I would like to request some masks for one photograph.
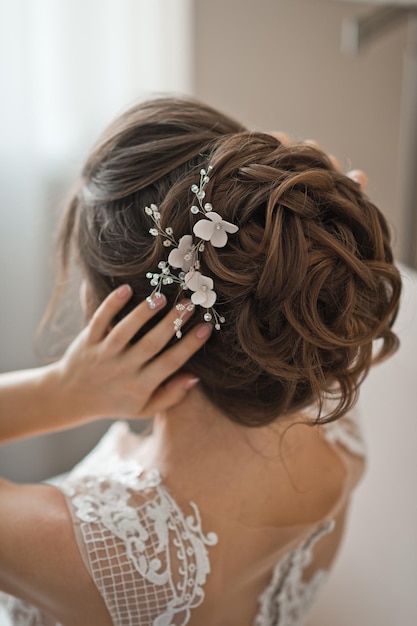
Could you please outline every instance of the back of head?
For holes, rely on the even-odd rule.
[[[135,294],[122,315],[151,293],[146,273],[156,271],[159,262],[168,256],[162,241],[148,233],[152,225],[143,209],[151,204],[157,204],[163,228],[172,227],[176,239],[191,232],[196,217],[189,211],[194,199],[190,187],[198,181],[201,167],[212,166],[205,200],[228,221],[240,227],[223,248],[207,246],[201,258],[202,273],[213,278],[217,295],[216,309],[226,320],[219,332],[215,331],[207,344],[187,362],[187,370],[199,377],[206,396],[232,419],[249,426],[263,425],[332,394],[338,401],[326,420],[338,418],[355,403],[357,388],[372,363],[373,341],[380,338],[378,359],[394,352],[398,342],[391,328],[397,310],[401,286],[399,274],[394,265],[386,220],[354,182],[336,170],[324,152],[304,144],[285,146],[271,135],[250,131],[206,105],[187,99],[164,98],[146,102],[129,110],[107,129],[85,164],[80,184],[68,207],[62,224],[60,243],[64,268],[67,264],[73,244],[94,296],[96,305],[115,287],[127,281]],[[163,288],[170,305],[183,295],[177,284]],[[197,311],[185,328],[185,333],[202,319]]]

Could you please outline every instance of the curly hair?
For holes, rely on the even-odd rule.
[[[231,419],[247,426],[261,426],[316,402],[319,406],[329,396],[336,398],[332,411],[317,418],[322,422],[338,419],[355,403],[359,386],[373,362],[394,352],[399,342],[391,327],[397,312],[401,288],[400,275],[393,262],[389,231],[385,218],[354,181],[336,170],[324,152],[307,144],[284,145],[271,135],[249,130],[216,110],[190,99],[162,98],[137,105],[118,118],[104,134],[86,161],[78,187],[69,203],[61,225],[59,245],[64,273],[67,269],[73,248],[87,277],[97,305],[113,288],[127,281],[135,294],[121,315],[123,316],[150,293],[146,273],[154,271],[167,252],[160,239],[149,235],[149,220],[142,209],[154,202],[159,208],[163,227],[171,226],[177,238],[191,231],[194,220],[188,209],[194,201],[190,186],[198,180],[200,167],[213,165],[205,197],[224,218],[240,227],[224,248],[207,247],[201,260],[203,273],[214,278],[218,299],[215,307],[227,322],[187,364],[186,369],[200,378],[205,395]],[[177,284],[163,290],[172,306],[180,295]],[[201,321],[197,314],[186,325],[185,331]],[[372,346],[379,339],[376,354]],[[161,318],[162,311],[150,324]]]

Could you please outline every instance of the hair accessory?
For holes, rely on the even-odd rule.
[[[151,235],[164,237],[163,244],[166,248],[174,246],[170,252],[167,261],[159,261],[158,266],[160,273],[147,272],[146,276],[154,290],[147,299],[152,301],[153,297],[160,297],[162,286],[177,283],[185,290],[192,290],[191,301],[193,305],[198,305],[205,309],[204,319],[207,323],[213,320],[216,330],[220,330],[220,325],[225,322],[224,317],[220,316],[214,308],[217,297],[212,278],[204,275],[200,272],[200,257],[208,243],[217,248],[224,247],[227,243],[229,234],[233,234],[240,230],[237,226],[224,220],[221,215],[214,211],[211,203],[203,203],[205,196],[205,188],[210,179],[208,173],[212,170],[212,166],[208,166],[207,170],[200,169],[200,183],[191,186],[191,191],[195,194],[197,202],[191,206],[190,211],[193,215],[203,215],[204,219],[199,219],[193,226],[193,235],[185,234],[176,242],[172,227],[162,228],[160,222],[161,217],[157,206],[153,204],[143,210],[152,220],[154,225],[149,231]],[[180,316],[174,323],[177,339],[182,336],[181,328],[182,320]]]

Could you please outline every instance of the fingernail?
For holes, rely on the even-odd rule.
[[[123,299],[132,294],[132,289],[130,285],[126,284],[123,285],[117,288],[116,292],[119,298]]]
[[[275,131],[271,133],[282,145],[286,146],[290,144],[291,142],[290,136],[287,133],[279,131]]]
[[[196,337],[200,339],[204,339],[208,338],[211,334],[214,327],[210,324],[204,324],[200,326],[199,326],[196,331]]]
[[[184,384],[184,388],[188,390],[195,386],[196,385],[200,382],[200,378],[196,378],[198,377],[187,380]]]
[[[320,150],[321,148],[320,144],[315,140],[313,139],[307,139],[304,141],[304,145],[305,144],[316,149]]]
[[[362,188],[360,189],[366,189],[366,188],[368,184],[368,179],[365,173],[361,170],[352,170],[347,173],[347,176],[353,180],[355,182]]]
[[[176,305],[175,308],[179,313],[179,315],[174,321],[174,327],[176,336],[179,340],[182,336],[182,332],[181,329],[184,321],[188,319],[192,314],[194,312],[195,308],[194,304],[189,300],[184,300]]]
[[[176,304],[175,308],[179,313],[179,317],[182,321],[189,317],[195,309],[195,307],[193,303],[189,300],[186,300]]]
[[[150,309],[155,310],[156,308],[164,306],[166,303],[166,298],[163,294],[159,293],[156,293],[152,295],[147,297],[146,300]]]
[[[332,164],[335,169],[340,171],[341,170],[341,166],[340,162],[338,158],[331,154],[329,154],[329,158]]]

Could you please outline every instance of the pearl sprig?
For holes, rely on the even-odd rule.
[[[237,233],[238,227],[224,220],[218,213],[214,212],[212,204],[208,202],[202,204],[206,195],[205,188],[210,180],[209,173],[213,169],[210,164],[207,169],[201,168],[199,185],[193,184],[191,189],[198,201],[190,207],[190,212],[194,215],[202,214],[206,219],[201,219],[193,226],[193,232],[198,238],[195,243],[191,235],[184,235],[177,243],[171,226],[163,229],[160,222],[161,216],[157,205],[153,204],[143,210],[153,220],[153,226],[148,230],[153,237],[162,236],[165,248],[174,246],[169,255],[168,261],[159,261],[158,266],[160,273],[147,272],[146,276],[150,281],[150,285],[154,288],[147,300],[152,303],[154,297],[160,297],[162,286],[178,283],[184,291],[188,289],[194,292],[191,296],[192,308],[195,304],[201,306],[207,310],[203,317],[206,322],[214,321],[215,330],[220,330],[221,326],[225,321],[224,317],[219,315],[213,306],[217,298],[212,279],[200,273],[200,254],[204,252],[207,241],[215,247],[224,247],[227,242],[227,233]],[[177,338],[181,337],[182,316],[180,314],[174,322],[174,327]],[[174,269],[181,270],[178,274],[172,273]]]

